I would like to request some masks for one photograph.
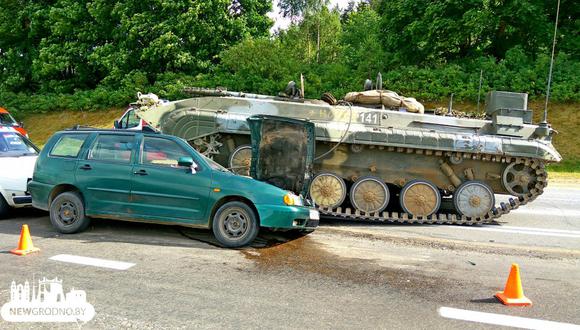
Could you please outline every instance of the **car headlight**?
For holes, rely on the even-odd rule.
[[[289,192],[285,196],[284,194],[283,200],[286,205],[290,205],[303,206],[303,202],[301,197]]]

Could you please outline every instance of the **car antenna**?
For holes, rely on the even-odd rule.
[[[558,22],[560,7],[560,0],[558,0],[557,5],[557,9],[555,22],[553,40],[551,57],[550,61],[550,65],[548,79],[546,94],[546,98],[544,110],[543,120],[541,124],[543,125],[547,125],[548,104],[549,102],[550,90],[552,77],[554,60],[556,42]]]

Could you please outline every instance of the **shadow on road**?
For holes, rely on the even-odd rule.
[[[209,229],[197,229],[180,226],[155,224],[102,219],[93,219],[85,232],[74,234],[60,234],[52,226],[47,212],[34,209],[20,209],[14,211],[9,218],[0,220],[0,234],[19,235],[22,225],[28,223],[32,237],[53,238],[79,241],[83,243],[118,242],[123,243],[180,247],[191,247],[207,249],[222,248]],[[297,239],[305,235],[297,232],[278,232],[262,229],[258,237],[248,248],[258,249],[271,247]]]
[[[491,304],[500,304],[500,303],[497,298],[493,297],[489,298],[473,299],[469,301],[473,303]]]

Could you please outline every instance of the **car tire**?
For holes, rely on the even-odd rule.
[[[10,213],[11,209],[10,205],[5,201],[4,197],[0,194],[0,219],[3,219],[8,217]]]
[[[50,219],[52,224],[58,232],[65,234],[70,234],[84,231],[90,223],[90,219],[85,215],[84,204],[82,199],[78,193],[74,192],[65,192],[58,195],[51,201],[50,208]]]
[[[229,248],[236,248],[245,246],[251,243],[256,237],[259,231],[259,225],[257,217],[255,213],[247,204],[240,202],[227,202],[218,209],[213,218],[212,229],[215,237],[222,246]]]

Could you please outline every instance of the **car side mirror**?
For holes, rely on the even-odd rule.
[[[193,159],[190,157],[180,157],[178,160],[178,166],[183,167],[193,167],[194,163]]]
[[[192,174],[194,174],[196,173],[197,163],[196,165],[191,157],[180,157],[178,160],[178,166],[182,167],[186,167],[190,169]]]
[[[118,120],[115,120],[114,123],[114,128],[116,129],[120,129],[120,124]]]
[[[24,128],[24,123],[23,122],[19,122],[18,125],[19,127]]]

